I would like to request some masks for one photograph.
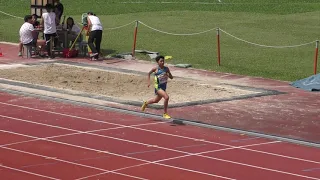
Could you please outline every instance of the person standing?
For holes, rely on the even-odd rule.
[[[56,15],[53,11],[54,8],[53,5],[49,4],[48,3],[45,7],[47,12],[43,13],[42,16],[41,25],[44,29],[44,33],[46,42],[46,47],[48,54],[49,58],[53,58],[53,56],[51,46],[51,41],[53,38],[54,42],[54,47],[56,47],[58,42],[56,30],[56,23],[55,18],[56,20]]]
[[[87,20],[88,22],[88,34],[89,32],[88,44],[92,52],[91,56],[90,54],[91,60],[97,60],[99,56],[101,50],[100,48],[102,37],[103,28],[99,18],[92,13],[93,12],[88,12]],[[94,41],[94,45],[93,43]]]
[[[56,15],[56,25],[59,25],[61,20],[61,18],[63,14],[64,10],[64,6],[63,5],[60,1],[61,0],[55,0],[56,5],[55,6],[54,11]]]

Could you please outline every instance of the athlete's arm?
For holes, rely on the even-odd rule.
[[[154,72],[156,71],[156,67],[155,67],[151,69],[148,74],[148,88],[150,85],[150,75]]]
[[[172,79],[173,79],[173,77],[168,67],[168,72],[167,73],[169,78]]]

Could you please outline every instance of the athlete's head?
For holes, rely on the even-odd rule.
[[[156,61],[160,67],[163,67],[164,65],[164,56],[159,55],[159,56],[156,57]]]

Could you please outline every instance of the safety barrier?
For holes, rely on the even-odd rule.
[[[220,31],[240,41],[253,45],[261,47],[270,48],[294,48],[309,45],[315,43],[316,43],[315,55],[314,62],[314,74],[317,74],[317,68],[318,52],[319,40],[317,40],[310,42],[300,44],[296,45],[280,46],[272,46],[259,44],[247,41],[239,38],[219,28],[217,28],[218,50],[218,63],[220,66]]]
[[[221,58],[220,35],[221,33],[219,32],[222,32],[237,40],[256,46],[267,48],[293,48],[310,45],[311,44],[316,43],[315,55],[314,60],[314,74],[318,73],[317,72],[317,68],[318,52],[319,41],[317,40],[309,42],[296,45],[278,46],[274,46],[266,45],[250,42],[246,40],[239,38],[219,28],[214,28],[199,32],[187,34],[179,34],[167,32],[154,28],[140,21],[136,21],[136,27],[134,31],[134,43],[132,51],[133,56],[134,54],[135,49],[136,45],[137,33],[137,28],[139,23],[150,29],[151,29],[157,32],[169,35],[180,36],[186,36],[199,35],[205,33],[212,32],[210,31],[216,30],[217,32],[217,57],[219,67],[221,64]]]
[[[140,24],[154,31],[168,35],[179,36],[191,36],[198,35],[211,32],[212,31],[216,30],[217,34],[216,33],[217,43],[217,57],[219,67],[221,64],[221,49],[220,45],[221,41],[221,32],[239,41],[241,41],[248,44],[265,48],[294,48],[298,47],[305,46],[315,43],[316,45],[314,59],[314,72],[312,73],[316,74],[317,72],[318,51],[319,45],[319,40],[317,40],[305,43],[295,45],[279,46],[273,46],[260,44],[248,41],[235,36],[222,29],[218,28],[212,28],[204,31],[192,33],[180,33],[182,34],[168,32],[154,28],[138,20],[136,20],[124,25],[116,27],[104,28],[104,30],[113,30],[118,29],[129,26],[130,25],[134,23],[135,24],[134,31],[133,42],[132,51],[132,55],[134,58],[137,42],[138,28],[139,24]],[[5,12],[1,11],[0,12],[0,13],[4,14],[8,16],[16,18],[23,19],[22,17],[15,16]]]

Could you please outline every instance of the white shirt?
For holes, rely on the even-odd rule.
[[[103,30],[103,28],[99,18],[95,16],[91,15],[88,16],[88,17],[90,20],[92,25],[91,27],[91,31],[99,30]]]
[[[32,33],[34,30],[34,28],[32,24],[28,22],[25,22],[21,27],[19,32],[20,38],[21,43],[23,44],[27,44],[31,42],[34,38],[32,34]]]
[[[44,22],[44,34],[51,34],[56,33],[56,24],[55,20],[56,16],[54,12],[49,12],[51,13],[46,12],[42,14],[42,18]]]

